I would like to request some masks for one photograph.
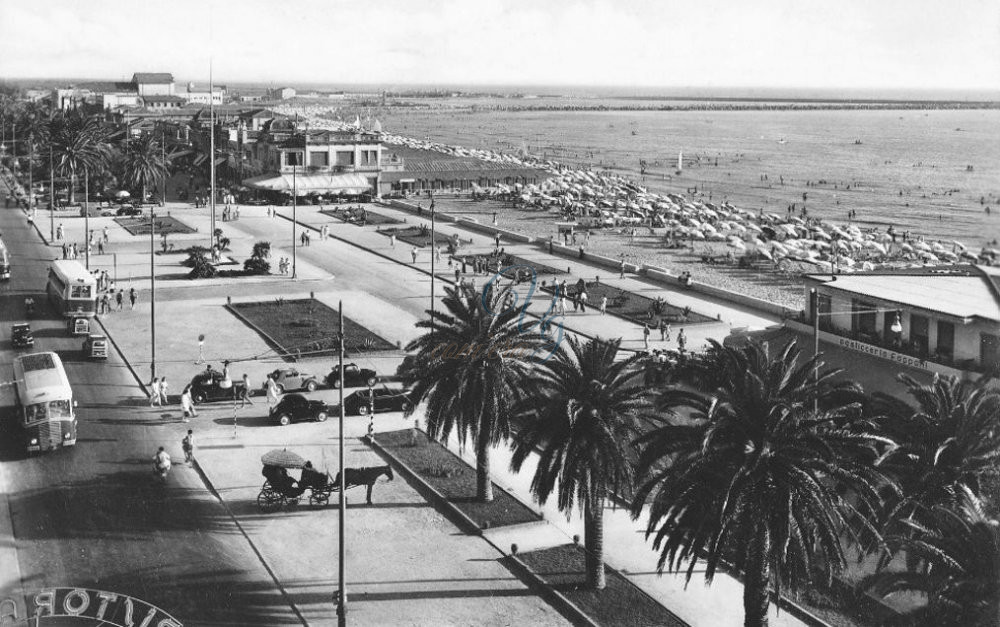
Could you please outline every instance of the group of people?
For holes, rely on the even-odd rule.
[[[277,265],[280,275],[287,275],[291,264],[290,263],[289,259],[285,257],[280,257]]]
[[[650,339],[653,329],[659,330],[660,336],[660,342],[669,342],[671,339],[671,325],[665,320],[661,318],[658,323],[643,323],[643,337],[644,347],[647,351],[650,346]],[[683,328],[678,330],[676,339],[679,351],[684,352],[687,339]]]

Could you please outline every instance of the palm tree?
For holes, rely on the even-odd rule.
[[[938,505],[930,510],[927,525],[909,521],[909,533],[886,536],[888,547],[892,552],[905,551],[923,562],[922,569],[906,571],[883,571],[865,578],[859,586],[881,596],[887,597],[900,592],[921,593],[926,595],[927,603],[902,616],[899,623],[909,625],[974,626],[995,625],[1000,618],[1000,521],[987,517],[983,504],[968,488],[962,487],[957,492],[957,505]]]
[[[18,125],[22,136],[28,145],[29,167],[29,175],[33,175],[35,163],[35,146],[39,144],[46,144],[49,139],[51,118],[49,112],[34,103],[30,103],[22,110]],[[33,205],[33,190],[29,179],[29,205]]]
[[[407,351],[418,351],[399,369],[403,380],[412,387],[411,394],[415,401],[426,403],[426,425],[429,436],[445,441],[455,430],[463,447],[470,440],[475,446],[477,462],[477,498],[485,503],[493,499],[490,475],[490,447],[509,440],[511,415],[516,402],[524,392],[524,382],[531,372],[537,356],[535,351],[543,347],[544,339],[534,331],[535,324],[518,321],[519,310],[501,307],[508,291],[488,287],[481,293],[464,285],[445,289],[446,295],[442,301],[446,311],[434,310],[429,319],[418,322],[417,327],[431,330],[407,345]]]
[[[851,534],[857,543],[859,531],[878,537],[872,520],[881,504],[879,488],[891,483],[875,468],[877,448],[893,445],[856,422],[861,413],[859,404],[814,411],[814,401],[823,400],[824,390],[837,389],[828,382],[838,371],[814,373],[815,358],[797,366],[799,352],[791,342],[775,356],[757,342],[742,348],[723,348],[719,359],[726,379],[711,394],[668,389],[657,402],[668,414],[661,425],[640,438],[639,475],[644,478],[633,501],[633,515],[639,517],[648,499],[651,504],[646,536],[654,536],[654,548],[660,551],[658,570],[679,571],[685,561],[688,582],[702,559],[708,584],[724,559],[744,575],[745,626],[766,626],[770,584],[780,596],[781,586],[803,584],[824,569],[827,580],[847,562],[840,535]],[[674,413],[678,408],[689,411],[687,417]],[[850,503],[842,494],[852,492]]]
[[[138,188],[141,193],[141,201],[145,202],[147,198],[147,189],[151,186],[158,186],[160,191],[169,173],[169,158],[166,154],[162,144],[150,133],[145,133],[141,136],[127,143],[124,150],[122,163],[123,169],[123,179],[126,185],[134,190]]]
[[[54,119],[51,135],[52,147],[57,173],[70,176],[70,203],[75,201],[75,183],[77,174],[82,171],[89,173],[103,167],[107,164],[111,151],[108,141],[109,132],[97,117],[88,117],[77,111],[73,110],[61,114]]]
[[[603,515],[606,498],[610,492],[620,495],[632,491],[635,455],[630,443],[639,435],[638,425],[640,412],[648,407],[647,388],[641,384],[643,355],[616,362],[621,340],[592,339],[585,344],[571,336],[535,374],[533,394],[518,409],[516,421],[525,423],[515,438],[512,470],[519,471],[530,455],[539,450],[539,460],[531,485],[532,492],[543,505],[553,492],[557,492],[559,509],[569,516],[577,505],[583,512],[588,587],[599,590],[605,587],[603,548]]]
[[[899,377],[917,403],[916,409],[894,397],[878,396],[875,400],[880,406],[877,412],[885,415],[880,421],[885,433],[901,445],[886,458],[886,468],[894,473],[903,489],[903,498],[891,514],[895,520],[922,514],[937,505],[956,504],[962,490],[967,489],[977,497],[983,496],[985,484],[994,483],[1000,476],[1000,393],[985,380],[963,381],[953,376],[936,376],[932,382],[926,385],[902,373]]]

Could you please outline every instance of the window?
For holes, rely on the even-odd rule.
[[[929,322],[928,317],[912,314],[910,316],[910,323],[909,338],[920,355],[926,355],[929,351]]]
[[[315,151],[309,153],[309,165],[311,166],[322,167],[329,166],[329,153],[325,151]]]
[[[299,152],[286,152],[282,154],[284,154],[287,166],[303,166],[303,153]]]
[[[819,327],[825,331],[832,331],[834,327],[833,320],[829,314],[832,312],[832,300],[830,295],[826,294],[818,294]]]
[[[25,406],[24,409],[25,423],[47,419],[47,403],[39,403]]]
[[[336,151],[336,166],[353,166],[355,163],[355,155],[353,151]]]
[[[938,354],[946,357],[952,360],[954,353],[954,324],[946,321],[938,321],[937,326],[938,337],[937,338],[937,350]]]
[[[50,402],[49,407],[50,417],[54,419],[63,418],[68,418],[72,416],[72,413],[69,400],[58,400]]]
[[[857,300],[852,300],[852,328],[856,333],[868,336],[873,336],[876,332],[876,325],[877,315],[875,311],[876,308],[874,304]],[[860,338],[865,341],[871,338]]]
[[[87,285],[72,285],[70,297],[75,298],[91,298],[91,286]]]

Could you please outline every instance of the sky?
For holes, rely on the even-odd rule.
[[[346,2],[339,0],[170,0],[162,3],[145,0],[0,0],[0,78],[78,78],[128,80],[135,71],[171,72],[178,81],[208,81],[210,64],[216,82],[251,82],[275,85],[312,83],[406,85],[557,85],[663,87],[721,87],[973,90],[1000,91],[1000,2],[994,0],[381,0],[377,2]]]

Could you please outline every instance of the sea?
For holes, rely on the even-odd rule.
[[[727,201],[750,210],[785,215],[790,210],[837,223],[857,222],[862,228],[888,229],[947,242],[959,241],[971,249],[996,246],[1000,234],[1000,96],[989,92],[937,92],[926,90],[711,90],[692,88],[671,91],[520,86],[478,86],[402,87],[375,85],[357,89],[369,94],[394,93],[383,106],[381,98],[329,105],[342,120],[378,120],[385,131],[419,139],[534,156],[629,176],[653,191],[695,195],[713,202]],[[835,108],[847,102],[896,102],[900,108]],[[993,101],[989,108],[948,108],[948,102]],[[453,92],[447,97],[405,97],[406,90]],[[754,101],[779,106],[775,109],[752,110]],[[931,103],[928,108],[910,108],[915,103]],[[737,107],[726,111],[727,101]]]

